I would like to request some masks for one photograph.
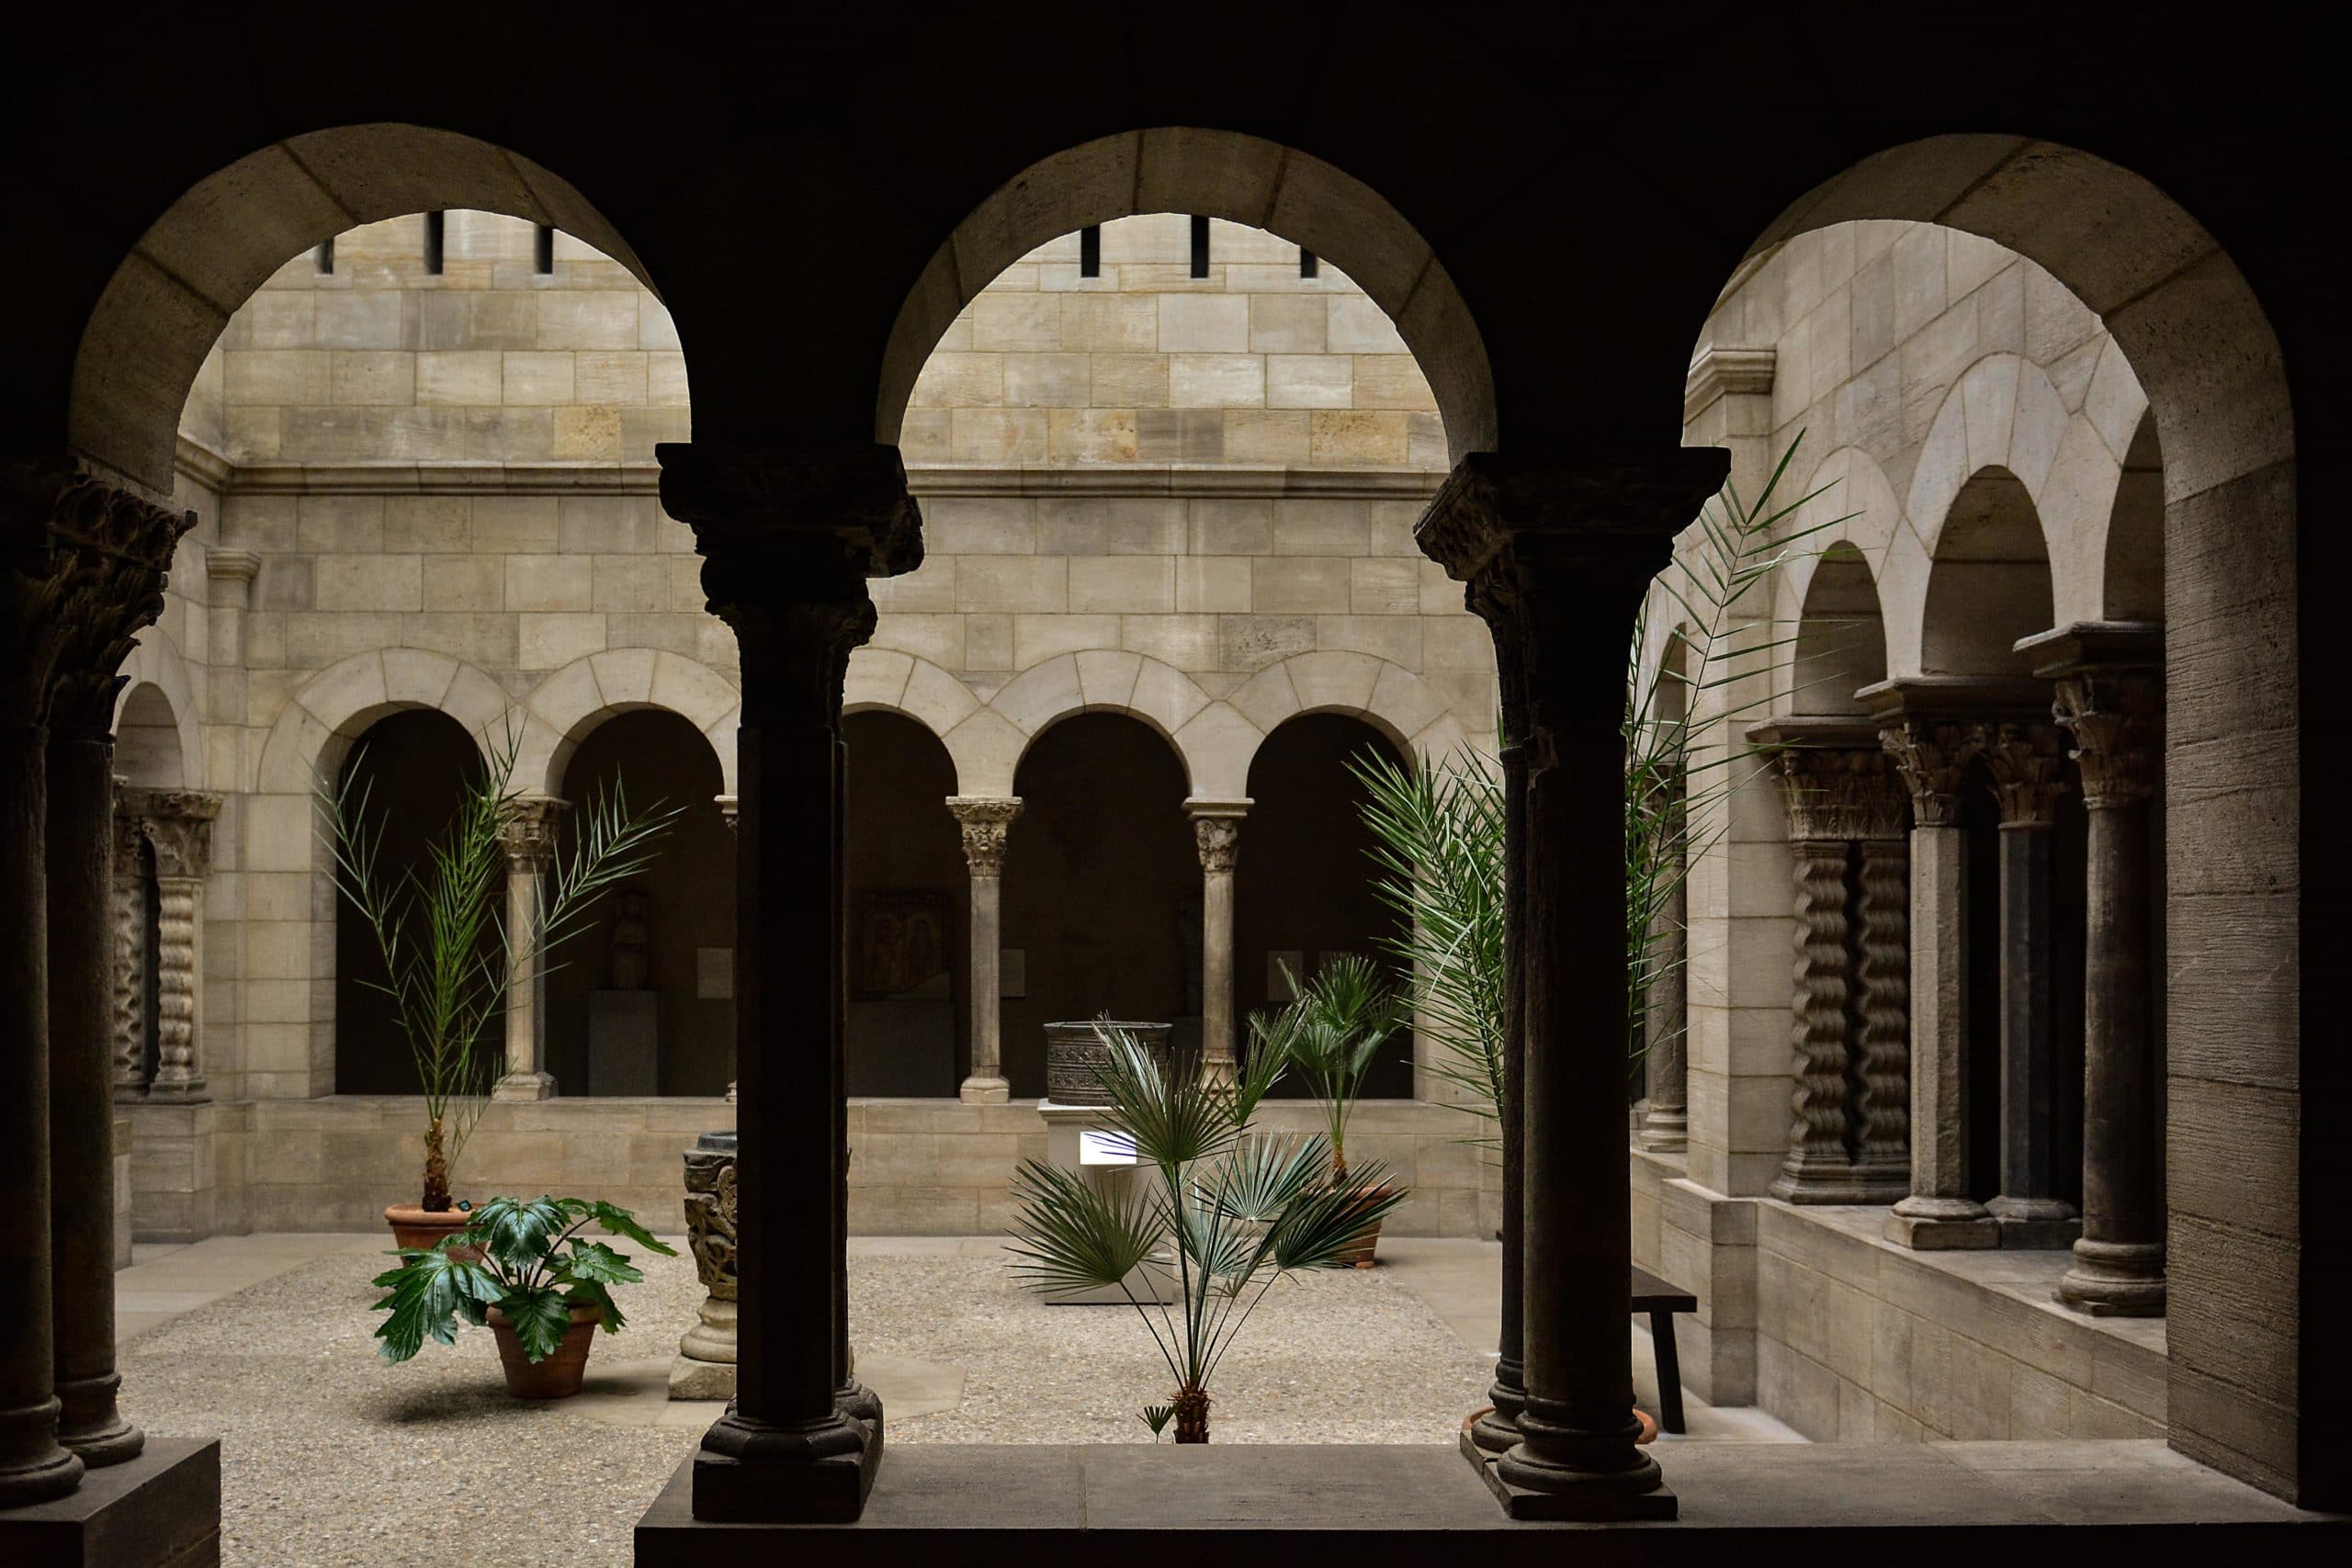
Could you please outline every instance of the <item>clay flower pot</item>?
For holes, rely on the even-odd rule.
[[[1376,1266],[1376,1246],[1383,1222],[1375,1219],[1354,1237],[1333,1262],[1335,1268],[1370,1269]],[[1385,1182],[1365,1191],[1357,1207],[1369,1208],[1388,1197],[1395,1190],[1391,1184]]]
[[[580,1305],[571,1308],[571,1325],[555,1352],[537,1363],[530,1362],[510,1321],[495,1306],[489,1309],[486,1318],[495,1337],[510,1394],[522,1399],[556,1399],[575,1396],[582,1386],[585,1366],[602,1312],[596,1306]]]
[[[472,1215],[462,1210],[432,1211],[413,1204],[396,1204],[386,1207],[385,1217],[393,1231],[397,1246],[403,1249],[430,1249],[447,1236],[466,1228]],[[481,1261],[480,1249],[461,1248],[452,1255],[462,1261]]]

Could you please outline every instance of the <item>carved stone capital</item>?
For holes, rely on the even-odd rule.
[[[1238,862],[1239,827],[1251,802],[1193,800],[1186,801],[1186,809],[1193,820],[1197,848],[1204,874],[1232,874]]]
[[[1962,820],[1962,798],[1968,764],[1982,751],[1985,742],[1985,726],[1960,720],[1909,717],[1894,721],[1881,729],[1882,743],[1909,790],[1915,822],[1922,827],[1958,826]]]
[[[1838,747],[1792,747],[1776,754],[1788,814],[1790,838],[1796,841],[1847,841],[1899,838],[1903,832],[1906,793],[1883,748]]]
[[[1622,664],[1635,610],[1650,581],[1669,562],[1674,536],[1724,481],[1729,456],[1717,448],[1668,448],[1637,461],[1572,462],[1476,452],[1458,464],[1416,526],[1421,550],[1466,586],[1465,604],[1491,627],[1496,646],[1508,734],[1536,739],[1565,721],[1569,705],[1597,722],[1619,713],[1623,700],[1609,683],[1589,679],[1595,670]]]
[[[970,874],[976,876],[1001,876],[1010,829],[1023,809],[1023,802],[1017,797],[973,797],[956,796],[947,798],[946,807],[961,826],[963,846]]]
[[[2163,744],[2162,677],[2155,671],[2141,670],[2102,671],[2085,669],[2057,678],[2054,716],[2073,738],[2073,755],[2079,767],[2086,806],[2096,809],[2143,805],[2153,798],[2160,776]]]
[[[571,808],[571,803],[553,796],[522,796],[514,802],[500,833],[512,872],[542,872],[551,863],[561,822]]]
[[[769,550],[838,562],[858,577],[901,575],[922,564],[921,510],[907,487],[904,467],[897,448],[881,445],[819,451],[780,452],[719,447],[707,443],[659,444],[661,504],[670,515],[695,527],[699,538],[707,532],[725,536],[732,552],[749,557]],[[767,585],[771,596],[788,596],[799,585],[784,580]]]
[[[126,792],[124,809],[138,819],[141,831],[154,852],[157,878],[197,879],[205,875],[209,866],[212,825],[221,811],[225,797],[211,792],[179,789],[135,789]]]
[[[51,724],[66,732],[104,735],[110,725],[119,671],[140,631],[161,617],[165,582],[178,539],[195,525],[195,513],[172,512],[88,474],[72,458],[51,457],[0,465],[0,724]]]
[[[1994,776],[2001,822],[2004,826],[2045,827],[2054,824],[2058,802],[2064,791],[2065,743],[2064,734],[2053,722],[2004,722],[1991,727],[1985,741],[1985,758]]]
[[[684,1208],[691,1250],[701,1283],[711,1297],[726,1302],[738,1299],[737,1266],[738,1201],[735,1153],[730,1149],[698,1147],[684,1152]]]
[[[736,833],[739,828],[741,811],[739,796],[731,795],[722,795],[714,797],[715,803],[718,806],[723,821],[730,834]]]

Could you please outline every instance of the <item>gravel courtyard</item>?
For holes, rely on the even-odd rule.
[[[385,1366],[374,1358],[371,1277],[384,1262],[373,1237],[339,1249],[144,1332],[123,1347],[125,1404],[132,1418],[158,1435],[221,1436],[224,1476],[223,1562],[249,1565],[374,1565],[407,1557],[521,1565],[626,1564],[636,1518],[696,1440],[694,1427],[622,1424],[507,1398],[488,1332],[468,1329],[453,1349],[432,1346],[406,1366]],[[854,1331],[861,1354],[917,1359],[962,1371],[961,1399],[944,1410],[890,1422],[889,1442],[1149,1442],[1137,1411],[1167,1394],[1171,1382],[1142,1324],[1128,1307],[1047,1307],[1019,1289],[1002,1264],[984,1257],[853,1256],[851,1280]],[[1330,1271],[1278,1284],[1248,1325],[1213,1382],[1215,1441],[1445,1442],[1481,1399],[1490,1371],[1419,1297],[1374,1272]],[[599,1337],[590,1371],[670,1354],[701,1296],[689,1258],[649,1258],[647,1281],[621,1297],[631,1325],[619,1337]]]

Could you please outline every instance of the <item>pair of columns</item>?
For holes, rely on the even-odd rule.
[[[1640,1147],[1651,1153],[1674,1153],[1686,1149],[1688,1137],[1687,1064],[1688,964],[1687,835],[1682,816],[1685,784],[1678,768],[1659,786],[1668,794],[1675,829],[1668,868],[1671,886],[1648,923],[1645,952],[1653,973],[1644,992],[1644,1097],[1639,1105],[1635,1138]]]
[[[195,517],[171,512],[87,474],[67,457],[0,466],[0,1203],[10,1215],[0,1281],[0,1510],[72,1493],[86,1468],[125,1461],[141,1451],[144,1436],[119,1413],[114,1358],[112,1125],[115,1100],[113,708],[136,634],[159,617],[173,550]],[[187,1077],[201,1089],[190,1045]]]
[[[224,804],[221,795],[203,791],[137,788],[116,778],[110,840],[111,1061],[114,1098],[119,1102],[196,1103],[209,1099],[202,1051],[204,893],[212,828]],[[151,952],[155,974],[154,1017],[150,1027],[147,982]],[[150,919],[151,865],[154,913]]]
[[[1770,1191],[1796,1203],[1880,1204],[1895,1202],[1909,1192],[1909,866],[1905,837],[1905,795],[1871,726],[1836,718],[1786,718],[1751,728],[1748,738],[1771,746],[1786,804],[1795,880],[1795,953],[1792,1032],[1795,1066],[1790,1151]]]
[[[2163,1311],[2162,1202],[2157,1182],[2157,1046],[2153,1029],[2148,810],[2161,758],[2161,629],[2151,625],[2077,624],[2018,644],[2039,660],[2035,686],[1939,677],[1885,683],[1863,691],[1911,793],[1913,885],[1912,1190],[1888,1215],[1888,1237],[1919,1248],[2073,1243],[2075,1258],[2060,1295],[2084,1311],[2142,1316]],[[2089,823],[2085,1026],[2083,1212],[2055,1198],[2050,904],[2051,840],[2069,746],[2079,769]],[[1968,768],[1979,757],[1988,765],[2000,814],[2000,1193],[1984,1205],[1969,1197],[1967,836],[1961,807]]]
[[[1001,877],[1010,830],[1023,809],[1018,797],[955,796],[945,803],[960,825],[970,885],[970,1070],[958,1093],[966,1103],[1005,1103],[1011,1088],[1002,1072],[1001,1013]],[[1203,871],[1203,1017],[1204,1068],[1218,1081],[1232,1082],[1237,1066],[1233,955],[1234,883],[1239,823],[1251,803],[1248,800],[1187,800]]]

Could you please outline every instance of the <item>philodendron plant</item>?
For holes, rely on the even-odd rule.
[[[1013,1185],[1020,1211],[1012,1228],[1013,1269],[1026,1286],[1048,1296],[1119,1288],[1148,1325],[1176,1384],[1171,1401],[1142,1413],[1156,1436],[1172,1419],[1179,1444],[1208,1441],[1209,1381],[1228,1346],[1269,1289],[1287,1273],[1330,1266],[1363,1231],[1400,1203],[1402,1193],[1383,1190],[1383,1171],[1373,1163],[1333,1180],[1325,1139],[1264,1135],[1249,1125],[1256,1106],[1288,1065],[1283,1053],[1255,1052],[1237,1084],[1216,1082],[1193,1057],[1165,1067],[1128,1032],[1105,1026],[1107,1058],[1097,1069],[1112,1101],[1103,1120],[1131,1142],[1139,1170],[1158,1179],[1120,1195],[1097,1186],[1077,1171],[1024,1160]],[[1177,1305],[1147,1304],[1127,1287],[1130,1276],[1144,1267],[1164,1268],[1177,1276]]]
[[[534,1199],[496,1198],[473,1210],[464,1229],[443,1238],[432,1248],[400,1250],[401,1264],[372,1280],[388,1292],[375,1306],[390,1314],[376,1331],[381,1358],[396,1364],[415,1356],[425,1340],[454,1344],[458,1319],[481,1327],[493,1307],[508,1320],[528,1360],[536,1364],[556,1352],[571,1325],[574,1307],[597,1308],[600,1326],[608,1333],[623,1329],[626,1321],[612,1298],[610,1287],[644,1279],[627,1255],[581,1233],[591,1224],[668,1257],[675,1251],[644,1229],[630,1212],[601,1201],[541,1196]]]

